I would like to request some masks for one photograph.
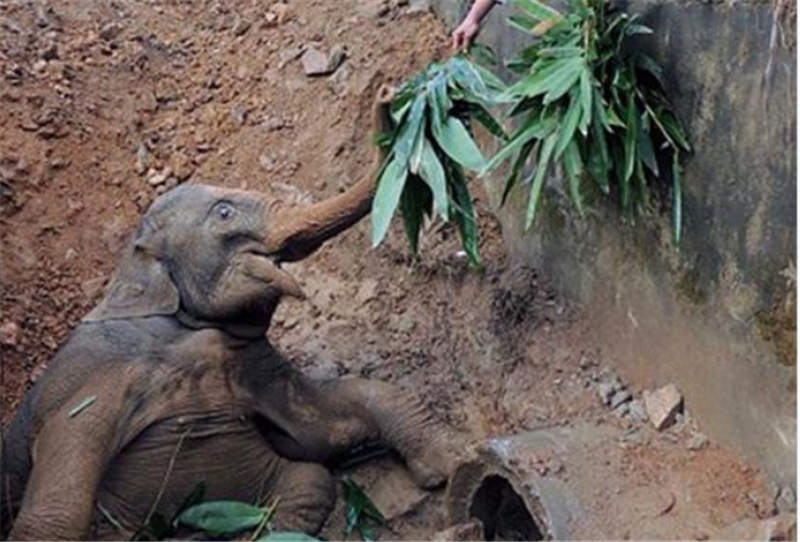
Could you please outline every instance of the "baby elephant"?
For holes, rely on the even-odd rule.
[[[264,338],[270,319],[283,296],[303,297],[300,288],[280,263],[306,258],[329,239],[351,227],[369,212],[374,192],[376,171],[347,191],[319,204],[283,209],[260,193],[194,185],[181,186],[157,199],[147,212],[126,250],[102,302],[83,319],[24,402],[3,439],[0,494],[3,520],[15,517],[9,536],[13,539],[47,540],[107,537],[123,540],[157,513],[168,519],[200,483],[206,484],[205,499],[263,503],[280,498],[275,521],[281,529],[317,533],[334,504],[335,490],[327,466],[363,446],[383,445],[399,452],[419,485],[428,488],[444,483],[451,468],[443,431],[417,397],[391,384],[355,379],[316,382],[305,377]],[[382,86],[375,103],[375,130],[386,130],[392,90]],[[383,159],[377,151],[375,168]]]

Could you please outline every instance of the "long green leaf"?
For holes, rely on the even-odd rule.
[[[676,141],[684,151],[691,152],[691,147],[685,134],[678,121],[676,116],[671,111],[664,111],[659,119],[671,138]]]
[[[628,105],[626,119],[625,146],[624,179],[627,182],[632,176],[634,168],[637,149],[636,145],[638,129],[638,122],[636,106],[633,96],[631,96]]]
[[[438,74],[430,84],[430,91],[428,95],[428,100],[433,112],[433,125],[445,123],[446,116],[452,105],[452,103],[447,92],[447,81],[444,74]]]
[[[675,246],[679,246],[681,238],[682,218],[682,172],[679,160],[679,155],[676,151],[673,155],[672,175],[673,179],[672,202],[672,219],[673,241]]]
[[[305,533],[297,531],[293,532],[289,531],[272,531],[258,538],[256,542],[319,542],[319,539],[313,537]]]
[[[519,176],[533,149],[537,142],[537,140],[532,140],[523,145],[518,154],[506,179],[500,205],[504,205],[512,189],[517,183]]]
[[[432,131],[435,139],[439,145],[452,159],[466,168],[473,171],[479,171],[485,166],[485,160],[481,152],[465,127],[459,120],[453,117],[448,117],[445,122],[440,125],[434,123]]]
[[[480,260],[478,250],[478,231],[471,197],[467,188],[465,179],[456,166],[451,169],[453,205],[456,211],[454,218],[457,224],[462,241],[462,244],[471,264],[476,267],[480,265]]]
[[[659,169],[655,153],[650,135],[645,129],[643,122],[637,120],[637,146],[639,157],[647,168],[657,177],[659,176]]]
[[[371,216],[372,222],[372,248],[377,247],[384,239],[388,231],[392,216],[397,208],[408,174],[408,167],[394,157],[384,170],[379,180],[373,203]]]
[[[572,61],[563,70],[554,75],[548,85],[548,89],[543,102],[545,104],[552,103],[560,98],[572,89],[575,84],[579,82],[581,73],[585,71],[585,67],[584,62],[580,59],[569,59]]]
[[[516,7],[526,12],[532,17],[540,21],[556,18],[560,18],[561,14],[556,10],[537,0],[512,0],[512,4]]]
[[[404,165],[408,161],[413,150],[414,146],[422,131],[426,101],[425,95],[421,94],[415,98],[411,110],[407,124],[403,125],[397,140],[393,147],[396,160]]]
[[[577,141],[573,139],[566,148],[564,154],[564,167],[565,173],[568,179],[571,198],[573,202],[576,206],[581,216],[584,214],[583,202],[580,187],[580,182],[583,171],[583,166]]]
[[[594,93],[591,82],[592,75],[588,68],[581,73],[580,85],[581,113],[579,124],[579,130],[583,136],[588,136],[588,128],[593,116],[592,103]]]
[[[529,123],[524,124],[517,133],[513,135],[506,145],[489,161],[479,175],[483,176],[494,169],[498,166],[526,143],[534,139],[542,139],[551,133],[557,126],[557,121],[552,117],[546,117],[539,120],[533,119],[529,119]]]
[[[413,148],[409,158],[408,166],[411,174],[418,174],[422,158],[422,153],[426,139],[425,134],[424,119],[422,124],[414,142]]]
[[[547,92],[552,88],[555,83],[560,81],[564,74],[570,75],[580,64],[580,60],[575,58],[563,58],[543,61],[534,66],[535,69],[532,74],[524,78],[508,88],[501,98],[501,99],[509,101],[522,97],[534,97]]]
[[[518,14],[509,16],[508,21],[510,25],[526,33],[530,33],[533,29],[539,22],[538,20],[532,18],[525,15]]]
[[[414,255],[418,252],[419,240],[420,233],[426,214],[430,214],[432,203],[431,190],[417,176],[410,176],[407,180],[402,194],[400,204],[404,227],[411,250]]]
[[[486,109],[486,108],[479,104],[470,104],[469,112],[472,117],[477,120],[493,135],[501,139],[507,139],[507,136],[503,127]]]
[[[538,203],[549,166],[552,153],[556,143],[556,134],[552,134],[545,139],[539,158],[531,187],[529,202],[526,214],[525,227],[526,231],[534,223],[536,211]]]
[[[265,509],[236,501],[214,501],[196,505],[184,511],[175,521],[179,524],[191,528],[201,530],[217,536],[223,536],[232,535],[259,526],[266,513]]]
[[[582,103],[576,93],[573,93],[569,106],[562,120],[558,138],[555,149],[555,159],[557,160],[572,141],[576,131],[582,111]]]
[[[432,190],[435,212],[446,221],[449,215],[448,203],[447,182],[444,169],[435,151],[430,143],[426,140],[423,148],[420,172],[422,178]]]

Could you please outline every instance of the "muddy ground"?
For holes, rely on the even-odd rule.
[[[446,29],[417,2],[290,0],[287,4],[250,0],[8,1],[0,2],[0,135],[2,290],[0,345],[2,356],[2,418],[6,422],[72,327],[98,300],[124,242],[141,213],[158,194],[183,181],[264,190],[288,200],[320,200],[344,189],[364,174],[370,157],[369,110],[373,92],[381,82],[395,82],[449,53]],[[613,377],[613,361],[584,339],[581,309],[565,302],[536,271],[515,266],[504,254],[499,228],[484,202],[479,201],[484,267],[478,271],[468,269],[451,226],[435,224],[426,232],[419,259],[408,256],[399,224],[381,249],[369,250],[367,220],[306,261],[292,266],[310,299],[303,303],[286,303],[278,313],[269,337],[308,371],[327,376],[352,374],[395,382],[417,389],[468,442],[543,427],[584,422],[617,428],[624,437],[605,441],[575,464],[563,464],[551,474],[563,478],[579,472],[603,473],[584,481],[586,526],[576,525],[576,536],[584,538],[715,538],[724,533],[751,533],[776,513],[775,490],[758,472],[704,437],[688,411],[672,428],[659,432],[624,408],[612,411],[597,395]],[[382,539],[428,539],[447,526],[443,491],[423,493],[411,487],[401,467],[389,457],[350,470],[389,516],[388,526],[377,530]],[[326,51],[339,46],[347,58],[331,76],[305,76],[299,57],[308,46]],[[342,537],[341,503],[322,534],[329,539]],[[628,385],[635,401],[643,391]]]

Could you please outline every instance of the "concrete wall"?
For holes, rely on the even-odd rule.
[[[636,44],[648,50],[665,66],[670,93],[678,114],[688,128],[696,151],[685,166],[684,238],[679,253],[670,246],[668,216],[624,224],[615,209],[596,203],[587,219],[581,221],[552,183],[547,192],[548,201],[532,231],[524,232],[521,224],[525,194],[517,193],[499,213],[510,255],[546,269],[565,291],[584,305],[599,343],[625,376],[642,387],[674,382],[683,390],[690,411],[709,435],[745,455],[782,483],[795,484],[796,462],[796,171],[796,72],[793,22],[774,25],[771,2],[638,1],[632,6],[657,33]],[[512,8],[500,7],[492,13],[479,38],[506,58],[528,41],[525,35],[505,25],[505,15]],[[454,0],[433,0],[434,9],[450,26],[456,23],[471,3]],[[496,195],[501,179],[488,179],[487,189]]]

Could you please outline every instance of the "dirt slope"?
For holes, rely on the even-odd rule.
[[[285,199],[321,200],[353,183],[365,170],[369,155],[368,120],[372,93],[382,81],[396,82],[447,52],[447,34],[433,16],[403,2],[374,0],[292,0],[286,5],[251,0],[161,1],[114,1],[64,0],[57,2],[6,1],[0,4],[0,137],[2,294],[0,340],[2,359],[2,414],[5,421],[68,332],[98,299],[122,245],[138,217],[157,194],[182,181],[266,190]],[[757,473],[712,443],[695,451],[686,449],[696,427],[688,418],[666,433],[657,433],[645,423],[612,414],[599,402],[595,388],[609,360],[583,339],[580,309],[567,306],[535,272],[506,263],[497,225],[480,202],[485,268],[477,273],[466,268],[451,227],[435,226],[427,232],[420,260],[408,257],[399,226],[382,249],[369,251],[367,221],[294,268],[310,300],[283,306],[270,337],[309,371],[322,375],[355,374],[394,381],[417,389],[468,440],[584,419],[621,426],[640,436],[632,446],[612,444],[615,458],[594,494],[590,511],[606,521],[596,537],[618,538],[652,534],[648,523],[625,512],[625,498],[640,500],[643,487],[675,487],[670,526],[690,522],[683,536],[708,537],[726,524],[773,514],[771,498]],[[386,459],[351,472],[392,514],[383,538],[427,538],[445,526],[441,493],[423,494],[411,489],[398,466]],[[346,51],[345,61],[332,76],[308,78],[298,58],[306,46],[328,51],[338,45]],[[324,533],[331,538],[341,537],[341,513],[338,509]],[[607,509],[610,497],[621,506]]]

